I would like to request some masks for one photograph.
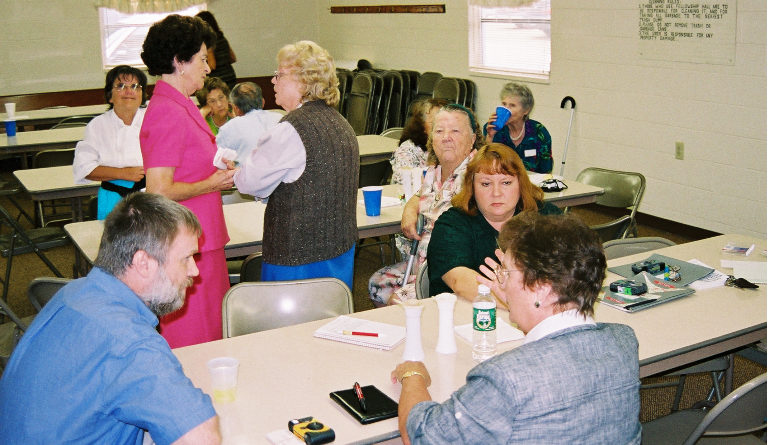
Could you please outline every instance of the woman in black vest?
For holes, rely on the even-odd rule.
[[[301,41],[282,47],[277,56],[279,70],[273,76],[276,103],[288,112],[243,162],[234,180],[239,191],[261,198],[268,198],[264,224],[262,281],[290,280],[320,277],[336,277],[352,288],[355,243],[358,239],[356,213],[359,166],[358,142],[352,127],[334,108],[340,97],[335,67],[332,58],[327,51],[311,41]]]

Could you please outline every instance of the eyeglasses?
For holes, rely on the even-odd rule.
[[[138,90],[139,89],[143,89],[141,85],[137,83],[129,84],[121,83],[120,82],[112,88],[118,91],[122,91],[127,88],[134,92]]]
[[[508,269],[504,268],[501,264],[497,264],[494,270],[495,277],[498,283],[503,286],[508,279],[511,272],[519,269]]]
[[[278,71],[274,71],[274,77],[276,81],[280,81],[280,79],[291,74],[292,73],[282,73]]]

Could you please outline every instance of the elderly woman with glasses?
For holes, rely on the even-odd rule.
[[[199,274],[187,292],[186,304],[181,310],[160,319],[161,334],[173,348],[220,339],[222,335],[221,307],[224,294],[230,288],[224,248],[229,239],[222,207],[221,191],[232,189],[235,170],[217,168],[213,163],[217,150],[215,137],[190,97],[196,91],[202,88],[210,69],[207,64],[207,49],[215,39],[213,32],[200,18],[171,15],[151,26],[144,42],[141,56],[150,74],[160,76],[155,86],[140,134],[141,147],[146,169],[147,191],[163,195],[189,208],[198,218],[202,226],[199,251],[195,256]]]
[[[476,277],[485,258],[493,255],[496,248],[499,232],[504,224],[516,215],[525,211],[532,211],[544,214],[561,214],[561,210],[552,204],[543,202],[543,190],[531,183],[519,155],[502,144],[494,143],[482,147],[470,162],[460,191],[452,200],[453,206],[440,216],[435,224],[427,253],[427,261],[429,265],[430,295],[451,292],[470,301],[477,295]]]
[[[202,88],[195,93],[200,109],[200,113],[205,119],[214,135],[218,135],[220,127],[229,121],[234,115],[229,100],[230,89],[224,81],[216,77],[207,77]]]
[[[143,162],[139,140],[139,134],[145,114],[145,107],[147,78],[141,70],[125,65],[120,65],[113,68],[107,73],[104,91],[105,99],[109,105],[109,111],[92,119],[86,127],[84,139],[76,144],[73,167],[75,184],[85,184],[91,181],[101,181],[101,186],[98,192],[97,218],[102,221],[120,199],[132,192],[140,190],[145,187]]]
[[[483,362],[469,371],[465,384],[442,403],[433,402],[427,389],[431,382],[430,375],[422,362],[403,362],[391,374],[392,381],[402,383],[398,413],[401,434],[406,444],[485,443],[640,444],[641,434],[639,419],[639,369],[637,340],[631,328],[620,324],[596,323],[592,317],[595,302],[605,275],[606,261],[598,235],[581,222],[570,217],[525,213],[506,222],[500,233],[497,255],[501,264],[488,258],[478,281],[489,286],[509,306],[509,320],[526,334],[523,344]]]
[[[272,79],[276,103],[288,112],[277,125],[262,137],[257,148],[245,158],[234,181],[240,191],[261,198],[269,198],[264,215],[262,280],[269,281],[327,277],[338,278],[352,288],[355,244],[358,238],[356,214],[359,168],[358,142],[352,127],[334,108],[341,96],[333,58],[325,49],[310,41],[300,41],[283,47],[277,54],[278,69]]]

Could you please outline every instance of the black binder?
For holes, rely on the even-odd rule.
[[[339,404],[362,424],[367,424],[395,417],[397,416],[398,404],[393,400],[373,385],[361,386],[367,410],[363,411],[360,405],[357,397],[353,389],[349,389],[331,392],[330,397]]]

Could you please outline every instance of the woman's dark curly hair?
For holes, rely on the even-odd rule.
[[[173,63],[174,59],[180,62],[189,62],[195,54],[199,52],[203,42],[209,48],[215,43],[216,37],[214,31],[202,19],[195,17],[182,16],[173,14],[168,16],[163,20],[152,25],[143,44],[141,57],[148,69],[150,75],[172,74],[175,69]]]
[[[424,151],[427,151],[427,143],[428,135],[426,134],[425,121],[427,114],[434,108],[440,108],[448,104],[448,100],[440,99],[430,98],[414,102],[411,106],[409,116],[400,139],[400,144],[409,140]]]

